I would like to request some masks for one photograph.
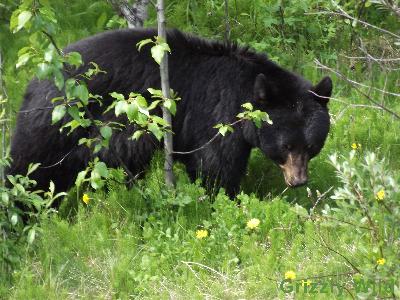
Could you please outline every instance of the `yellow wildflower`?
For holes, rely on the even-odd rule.
[[[380,265],[384,265],[386,262],[385,258],[380,258],[377,260],[377,264]]]
[[[356,143],[352,143],[351,147],[354,151],[355,150],[358,148]]]
[[[86,204],[88,204],[90,200],[90,198],[87,194],[83,194],[82,199],[82,201]]]
[[[379,201],[384,199],[385,197],[385,191],[382,189],[380,190],[376,193],[376,199]]]
[[[260,223],[260,220],[256,218],[254,218],[250,219],[247,223],[247,228],[252,229],[254,229],[258,227]]]
[[[286,272],[285,275],[285,279],[294,280],[296,277],[296,273],[294,271],[290,270]]]
[[[208,235],[208,231],[206,230],[197,230],[196,233],[196,238],[201,239],[206,238]]]
[[[308,279],[306,280],[302,280],[302,286],[310,286],[312,282],[310,282],[312,281]]]

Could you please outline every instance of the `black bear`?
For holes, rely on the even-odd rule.
[[[327,76],[315,86],[301,77],[282,68],[263,55],[233,44],[225,44],[196,37],[174,30],[168,30],[167,40],[172,52],[169,56],[169,76],[171,88],[181,97],[173,122],[174,150],[182,152],[193,150],[207,143],[216,133],[215,125],[219,123],[232,123],[243,109],[241,105],[246,102],[251,102],[255,108],[268,112],[274,125],[264,124],[259,129],[250,121],[242,122],[231,134],[218,138],[203,149],[188,155],[175,155],[175,159],[183,162],[190,177],[194,179],[199,175],[218,186],[224,187],[229,195],[234,196],[238,191],[241,179],[245,172],[251,148],[258,147],[268,157],[282,168],[287,185],[294,187],[307,183],[307,162],[319,153],[328,134],[330,123],[327,105],[332,89],[331,79]],[[94,128],[78,129],[68,136],[58,128],[70,120],[66,117],[55,125],[51,125],[51,109],[43,109],[52,105],[50,100],[63,95],[51,81],[34,79],[29,85],[19,114],[11,148],[12,165],[9,174],[25,174],[29,163],[34,162],[41,163],[41,167],[31,175],[41,189],[47,189],[51,179],[59,190],[66,190],[72,186],[78,172],[85,168],[92,155],[86,146],[77,146],[81,137],[94,137],[98,132]],[[107,73],[98,75],[87,84],[91,94],[101,95],[104,102],[111,102],[110,93],[115,91],[126,95],[130,92],[146,93],[147,87],[160,88],[159,67],[150,55],[150,46],[146,46],[139,52],[135,46],[139,41],[156,36],[156,31],[151,29],[109,31],[77,42],[64,49],[66,53],[76,51],[80,53],[86,65],[69,74],[65,73],[65,77],[81,73],[89,62],[95,62]],[[116,153],[133,174],[141,173],[149,162],[154,152],[161,144],[151,135],[142,136],[137,142],[130,139],[135,128],[128,125],[125,131],[114,132],[110,142],[115,152],[104,150],[97,155],[109,166],[117,167],[120,162],[115,157]],[[117,120],[113,113],[103,114],[98,105],[90,104],[93,115],[99,119]]]

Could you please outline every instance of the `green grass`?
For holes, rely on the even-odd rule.
[[[203,298],[207,295],[226,298],[264,298],[269,295],[284,296],[275,286],[287,270],[295,270],[299,278],[325,274],[330,270],[345,272],[349,268],[333,253],[328,253],[314,238],[316,229],[313,222],[299,219],[288,202],[277,197],[270,201],[262,201],[252,196],[240,195],[241,208],[222,194],[218,195],[214,203],[194,201],[182,208],[171,205],[157,192],[148,194],[147,205],[138,191],[123,191],[120,186],[117,191],[111,191],[107,196],[96,193],[88,207],[79,206],[79,212],[71,223],[56,216],[44,221],[39,243],[23,263],[22,269],[13,274],[15,284],[10,297],[17,299],[63,298],[74,295],[84,299],[103,298],[125,298],[134,297],[155,298],[171,296],[182,298]],[[246,229],[246,222],[251,218],[261,219],[260,227],[256,230]],[[194,200],[203,189],[191,184],[186,193]],[[210,235],[202,240],[196,239],[196,228],[206,228]],[[330,238],[329,233],[324,231],[324,236]]]
[[[164,190],[160,155],[155,158],[145,178],[141,180],[130,190],[116,183],[109,183],[107,192],[91,193],[89,205],[77,203],[74,191],[68,198],[77,205],[77,212],[71,214],[67,204],[62,207],[60,214],[44,220],[38,243],[28,251],[20,266],[12,275],[13,286],[3,285],[1,292],[12,299],[58,299],[69,298],[92,299],[164,298],[189,299],[202,299],[208,296],[227,299],[248,299],[285,298],[285,293],[278,287],[288,270],[295,270],[300,290],[296,295],[313,299],[339,298],[339,290],[325,294],[308,295],[302,292],[301,279],[333,275],[332,280],[341,284],[351,281],[351,276],[335,277],[335,274],[354,272],[346,259],[358,266],[368,261],[364,254],[353,250],[370,245],[367,240],[354,231],[354,227],[345,224],[333,225],[302,217],[296,211],[295,202],[312,206],[305,189],[281,193],[284,188],[280,172],[265,160],[260,166],[261,154],[255,150],[250,163],[249,175],[245,178],[243,188],[249,192],[238,196],[239,205],[220,192],[214,201],[205,196],[205,191],[196,183],[190,183],[182,167],[176,165],[175,172],[178,176],[178,185],[174,195]],[[326,161],[327,155],[335,150],[336,144],[340,142],[345,153],[356,136],[364,137],[362,128],[341,139],[332,137],[328,140],[327,147],[312,165],[311,172],[313,178],[310,187],[324,192],[328,185],[337,185],[333,171]],[[250,218],[258,218],[261,222],[259,227],[253,231],[245,227]],[[264,167],[272,169],[263,174],[274,177],[271,184],[266,177],[257,182],[257,173],[262,173]],[[197,229],[207,229],[210,235],[203,239],[196,239]],[[327,196],[317,207],[323,208],[324,203],[334,204]],[[368,148],[372,139],[361,140],[363,147]],[[334,136],[341,127],[335,125],[332,130]],[[341,290],[345,299],[350,297],[345,290]],[[376,113],[370,110],[369,115],[372,119]],[[265,192],[276,184],[275,189]],[[264,201],[255,194],[263,195]],[[341,122],[348,121],[344,116]]]

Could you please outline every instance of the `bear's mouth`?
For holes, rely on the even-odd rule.
[[[283,172],[286,184],[290,187],[297,187],[302,186],[306,184],[308,180],[307,170],[308,160],[307,154],[293,153],[289,153],[285,163],[279,165]]]

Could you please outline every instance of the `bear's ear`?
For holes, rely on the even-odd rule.
[[[255,80],[254,87],[254,99],[258,102],[265,102],[267,101],[268,95],[267,88],[268,90],[268,84],[267,79],[264,74],[260,73],[261,74],[258,74]]]
[[[325,105],[329,102],[329,98],[331,97],[332,89],[332,81],[330,77],[326,75],[313,89],[313,90],[316,95],[314,95],[317,101]]]

